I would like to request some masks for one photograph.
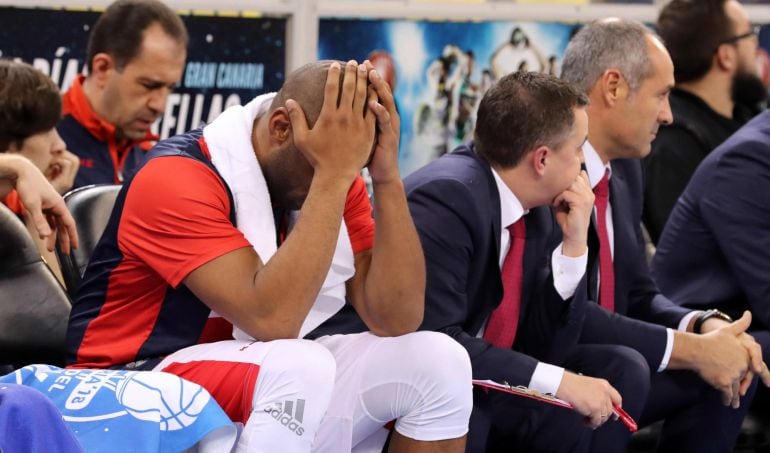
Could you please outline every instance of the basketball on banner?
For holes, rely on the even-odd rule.
[[[159,422],[162,431],[175,431],[193,424],[210,399],[210,395],[199,386],[183,380],[177,376],[165,373],[154,373],[150,374],[135,374],[122,381],[116,390],[116,397],[131,415],[141,420]]]

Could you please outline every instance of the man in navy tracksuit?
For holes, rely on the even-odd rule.
[[[122,183],[125,177],[133,173],[144,158],[144,154],[151,146],[150,141],[158,139],[150,131],[151,126],[165,110],[167,96],[180,81],[186,56],[187,32],[180,18],[169,8],[158,0],[117,0],[101,15],[90,35],[87,54],[88,76],[79,75],[63,98],[63,118],[57,129],[66,144],[80,159],[80,168],[74,183],[75,188],[86,185]]]

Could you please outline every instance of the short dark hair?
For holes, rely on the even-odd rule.
[[[95,55],[99,53],[107,53],[114,58],[117,68],[120,70],[140,53],[143,42],[143,35],[147,28],[154,24],[159,24],[168,35],[176,40],[186,48],[188,43],[188,35],[184,24],[179,16],[167,6],[158,0],[117,0],[104,11],[95,24],[90,35],[87,50],[87,65],[90,70]]]
[[[30,136],[53,129],[61,118],[62,103],[58,87],[50,78],[30,65],[25,63],[8,60],[0,60],[0,152],[7,151],[13,143],[19,148],[23,146],[23,142]]]
[[[507,168],[516,166],[527,153],[538,146],[546,145],[556,149],[567,138],[574,123],[574,108],[586,106],[588,102],[587,96],[571,84],[550,75],[534,72],[519,71],[507,75],[501,79],[486,92],[478,108],[477,119],[474,135],[474,145],[479,155],[492,165]]]
[[[726,8],[726,0],[673,0],[662,9],[657,22],[657,30],[663,41],[673,61],[675,79],[677,83],[693,81],[700,79],[710,70],[714,53],[723,41],[730,38],[735,32],[733,23],[727,15]]]

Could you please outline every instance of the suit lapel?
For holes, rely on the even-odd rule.
[[[614,244],[613,255],[613,264],[615,279],[615,312],[625,314],[626,312],[625,302],[626,298],[621,296],[623,287],[622,271],[624,267],[622,263],[626,262],[625,253],[634,248],[629,244],[627,235],[634,230],[629,230],[628,219],[626,213],[631,201],[627,182],[622,171],[618,171],[614,165],[610,182],[610,203],[612,210]]]
[[[493,275],[497,276],[493,280],[493,289],[496,296],[494,306],[490,308],[494,310],[502,300],[503,292],[503,285],[500,270],[499,258],[501,253],[501,215],[500,197],[494,177],[488,165],[482,162],[487,176],[492,202],[491,211],[491,216],[492,242],[494,249],[489,251],[490,262],[488,262],[488,268],[499,270]]]
[[[533,284],[541,284],[538,272],[542,266],[543,254],[543,243],[544,238],[543,234],[547,226],[545,221],[548,221],[547,214],[543,209],[551,209],[546,207],[544,208],[536,208],[532,210],[525,216],[526,232],[526,239],[522,266],[523,267],[521,303],[519,321],[519,331],[521,331],[521,323],[526,319],[533,295]],[[549,250],[544,252],[550,257]]]
[[[588,291],[589,299],[598,303],[599,266],[599,251],[600,243],[596,227],[597,222],[595,209],[591,217],[591,221],[588,234]]]
[[[492,239],[489,243],[490,250],[483,251],[478,251],[481,253],[486,253],[489,258],[486,265],[489,270],[496,269],[497,271],[493,275],[486,279],[487,284],[491,286],[489,289],[494,297],[487,298],[488,309],[490,314],[502,301],[503,287],[499,264],[501,232],[501,216],[500,197],[495,180],[489,165],[477,155],[473,145],[454,152],[470,156],[474,161],[483,171],[487,184],[487,192],[489,195],[490,205],[489,216]],[[478,270],[482,273],[486,270]]]

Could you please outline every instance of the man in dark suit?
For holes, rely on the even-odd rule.
[[[770,111],[765,111],[745,126],[707,157],[699,167],[675,207],[663,234],[652,264],[653,275],[661,290],[675,302],[690,309],[701,310],[718,309],[733,317],[738,316],[745,310],[751,310],[754,320],[749,332],[762,346],[765,363],[770,359],[770,248]]]
[[[518,71],[503,78],[487,92],[480,104],[473,144],[461,147],[405,178],[408,203],[425,253],[427,276],[425,316],[422,328],[448,333],[465,347],[471,358],[474,378],[526,386],[564,399],[576,406],[576,413],[498,392],[476,391],[467,451],[520,449],[524,451],[623,451],[629,432],[620,422],[606,423],[614,404],[621,404],[633,415],[639,415],[647,392],[648,365],[638,352],[619,345],[576,346],[586,306],[585,265],[587,258],[587,231],[593,200],[585,172],[580,171],[587,126],[584,95],[552,76]],[[583,424],[586,417],[593,428],[602,427],[592,432]]]
[[[565,54],[562,77],[587,93],[591,102],[587,110],[590,124],[588,142],[584,148],[589,179],[596,195],[596,210],[589,237],[589,298],[600,303],[587,308],[581,343],[618,343],[636,348],[653,364],[649,398],[641,419],[641,425],[666,418],[659,450],[667,451],[730,451],[738,434],[747,404],[754,390],[752,370],[769,377],[755,341],[744,333],[750,322],[749,313],[732,323],[701,317],[703,336],[692,333],[697,313],[675,305],[659,293],[649,274],[640,227],[643,193],[640,159],[650,152],[650,143],[660,125],[671,123],[672,117],[667,97],[674,83],[673,65],[667,52],[658,38],[641,24],[629,20],[609,19],[590,23],[572,39]],[[623,314],[641,321],[635,331],[616,326]],[[650,341],[665,345],[653,357],[645,353]],[[646,341],[641,332],[649,331]]]

